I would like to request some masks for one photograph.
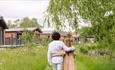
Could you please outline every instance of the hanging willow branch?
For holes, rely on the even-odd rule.
[[[76,25],[75,24],[75,19],[78,19],[76,18],[77,14],[76,3],[75,4],[76,0],[62,0],[64,1],[60,0],[50,0],[49,6],[48,9],[48,16],[50,16],[50,19],[54,25],[57,25],[55,26],[57,29],[61,29],[61,31],[63,27],[66,27],[66,22],[68,22],[70,26]],[[77,21],[76,24],[77,26]]]
[[[70,27],[72,27],[77,33],[78,25],[78,16],[80,16],[84,19],[91,21],[92,26],[89,32],[91,32],[91,34],[92,34],[96,37],[97,41],[106,42],[110,44],[113,44],[111,43],[115,42],[115,14],[115,0],[50,0],[50,1],[47,12],[48,12],[48,15],[51,23],[53,23],[58,30],[62,28],[66,23],[66,21],[69,22]]]

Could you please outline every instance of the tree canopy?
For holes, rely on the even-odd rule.
[[[36,18],[28,19],[30,18],[26,17],[22,19],[20,23],[20,27],[41,27],[38,23]]]
[[[64,1],[60,0],[50,0],[49,6],[48,9],[48,13],[49,21],[52,21],[49,23],[55,23],[53,24],[57,26],[54,26],[58,29],[61,29],[61,31],[63,27],[66,27],[66,24],[64,23],[69,22],[69,26],[75,29],[75,27],[79,26],[77,24],[77,19],[76,21],[77,17],[76,18],[77,14],[76,3],[75,4],[76,0],[62,0]]]
[[[58,30],[59,28],[64,26],[66,21],[69,22],[70,26],[77,32],[79,20],[81,19],[78,18],[79,16],[86,20],[91,21],[92,26],[91,29],[86,29],[91,31],[89,31],[88,32],[91,32],[92,35],[95,35],[97,41],[104,42],[108,42],[104,44],[107,44],[112,45],[112,43],[115,43],[115,0],[50,0],[49,6],[47,12],[48,10],[48,13],[49,21],[54,24],[57,28]],[[87,31],[84,31],[86,32],[87,32]]]
[[[33,18],[31,19],[27,17],[25,17],[21,19],[16,19],[16,20],[12,22],[10,21],[8,21],[8,24],[9,28],[22,27],[24,28],[29,27],[42,27],[38,22],[36,18]],[[12,24],[13,23],[15,24]]]

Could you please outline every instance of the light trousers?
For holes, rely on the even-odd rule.
[[[53,64],[53,70],[62,70],[62,63],[58,63],[56,64],[57,63]]]

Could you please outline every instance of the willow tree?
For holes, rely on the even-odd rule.
[[[81,17],[83,18],[91,21],[92,25],[91,31],[90,29],[91,34],[95,35],[97,41],[99,42],[100,46],[100,47],[104,48],[107,47],[112,50],[113,50],[115,41],[115,13],[114,15],[115,11],[115,0],[76,0],[76,3],[78,11],[79,11],[79,15],[83,16]]]
[[[77,11],[76,7],[77,9],[76,4],[76,0],[50,0],[50,1],[48,9],[48,22],[49,22],[53,23],[58,30],[62,30],[64,26],[66,29],[66,25],[67,25],[75,29],[78,27],[77,20]]]
[[[114,42],[115,44],[115,0],[50,0],[48,10],[47,9],[48,13],[48,22],[50,22],[54,24],[58,29],[61,29],[65,24],[66,26],[66,22],[68,22],[71,27],[77,32],[78,22],[78,16],[80,16],[84,19],[90,21],[91,21],[92,26],[90,31],[91,33],[91,34],[95,35],[96,39],[100,44],[101,45],[109,47],[111,46],[111,50],[113,47]]]

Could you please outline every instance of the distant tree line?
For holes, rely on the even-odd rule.
[[[38,23],[37,18],[33,18],[31,19],[27,17],[20,19],[16,19],[16,20],[12,22],[9,20],[8,23],[7,23],[9,28],[13,28],[20,27],[24,28],[29,27],[43,27]]]

